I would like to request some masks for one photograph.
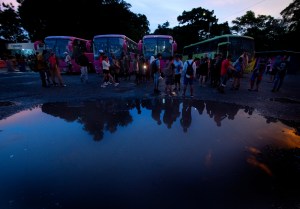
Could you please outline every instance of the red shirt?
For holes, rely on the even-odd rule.
[[[227,59],[226,59],[222,61],[221,68],[221,76],[225,75],[226,73],[227,75],[227,71],[229,67],[231,64],[229,60]]]

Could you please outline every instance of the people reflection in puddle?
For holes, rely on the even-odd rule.
[[[191,100],[184,100],[183,102],[182,113],[180,121],[181,126],[183,127],[183,131],[186,133],[191,124],[192,120],[191,111],[192,103],[191,105]]]
[[[136,108],[138,117],[144,116],[143,113],[144,108],[151,111],[151,117],[158,125],[165,124],[168,129],[171,129],[178,118],[180,124],[184,132],[187,132],[191,125],[192,121],[192,106],[198,111],[199,115],[203,115],[205,108],[209,117],[213,119],[218,127],[222,126],[221,122],[225,119],[234,120],[235,116],[242,107],[238,105],[228,103],[209,101],[193,100],[189,99],[159,98],[153,98],[150,99],[115,100],[104,100],[96,102],[86,102],[79,105],[74,105],[66,103],[47,103],[42,105],[42,111],[49,114],[62,118],[69,122],[74,121],[78,121],[84,125],[84,130],[85,130],[92,135],[95,141],[99,141],[103,139],[105,131],[109,131],[111,134],[117,132],[119,126],[124,127],[131,123],[134,119],[130,111]],[[254,108],[245,107],[244,111],[250,115],[252,114]],[[182,110],[180,108],[182,104]]]

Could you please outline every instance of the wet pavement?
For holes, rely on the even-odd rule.
[[[30,72],[16,72],[6,73],[5,69],[0,69],[0,87],[1,91],[0,100],[0,106],[6,108],[1,108],[0,113],[0,119],[8,116],[17,110],[48,102],[65,102],[76,101],[97,100],[107,98],[152,98],[158,96],[153,94],[153,83],[150,82],[136,86],[134,83],[134,77],[129,81],[121,81],[119,87],[110,86],[106,88],[100,88],[102,77],[96,74],[89,74],[89,84],[82,84],[78,75],[62,75],[67,87],[63,88],[42,88],[38,73]],[[271,92],[272,84],[268,82],[269,78],[265,75],[260,87],[259,92],[248,92],[250,74],[245,74],[241,84],[240,90],[236,91],[229,90],[232,83],[228,82],[225,95],[217,93],[216,89],[209,87],[201,87],[195,84],[195,95],[194,99],[198,99],[206,101],[218,101],[243,105],[257,109],[266,115],[277,118],[296,121],[300,121],[300,90],[299,92],[300,75],[287,75],[281,91],[275,93]],[[164,80],[161,80],[160,90],[164,91]],[[16,105],[7,106],[7,103],[12,103]],[[183,99],[179,94],[176,98]],[[166,97],[163,94],[158,97]],[[189,96],[189,90],[186,95]]]
[[[0,72],[0,168],[0,208],[81,208],[171,208],[274,209],[289,209],[300,208],[300,144],[299,125],[300,113],[298,76],[288,76],[282,90],[275,94],[271,92],[271,84],[264,80],[259,92],[248,92],[248,74],[244,78],[240,91],[232,91],[226,88],[226,94],[220,94],[213,88],[195,86],[195,98],[177,96],[153,95],[152,83],[147,83],[136,86],[133,81],[122,81],[118,87],[110,86],[104,89],[100,87],[101,77],[95,74],[90,74],[89,84],[82,84],[78,75],[62,75],[67,87],[41,88],[38,74],[30,72],[22,73],[18,72],[8,73]]]

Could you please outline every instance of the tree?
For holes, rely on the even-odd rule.
[[[245,15],[238,17],[231,22],[234,24],[230,29],[238,34],[254,37],[255,41],[255,47],[257,51],[275,50],[283,49],[284,46],[283,41],[283,36],[286,32],[284,23],[279,19],[275,19],[274,17],[263,15],[259,15],[256,17],[254,11],[247,11]]]
[[[23,42],[28,40],[28,38],[26,34],[26,31],[22,28],[21,24],[21,20],[18,14],[15,10],[13,5],[11,3],[9,4],[2,3],[0,6],[0,37],[10,42]],[[2,11],[2,7],[4,8]]]
[[[94,35],[112,33],[125,34],[132,39],[137,41],[141,37],[149,31],[149,23],[145,15],[138,14],[136,15],[129,10],[131,5],[122,0],[79,0],[75,1],[51,0],[39,1],[41,0],[17,0],[20,4],[19,11],[22,21],[23,26],[27,30],[32,41],[39,40],[43,40],[46,36],[55,35],[75,36],[87,39],[92,39]],[[95,25],[91,27],[91,23]]]
[[[192,31],[193,34],[197,34],[199,37],[199,31],[203,31],[207,37],[211,37],[217,34],[211,34],[211,29],[212,25],[217,24],[218,19],[216,17],[213,10],[211,11],[205,9],[201,7],[197,7],[199,8],[194,8],[190,11],[183,11],[182,15],[178,16],[177,19],[180,25],[190,26],[189,29],[194,31]]]
[[[168,21],[166,22],[161,25],[159,24],[157,29],[154,32],[154,34],[161,35],[169,35],[173,36],[173,29],[169,28],[170,24]]]
[[[290,49],[299,51],[300,47],[299,41],[298,40],[300,36],[300,0],[294,0],[293,2],[280,13],[283,17],[283,21],[288,25],[288,33],[286,36],[285,40],[290,40],[288,44],[290,48]]]
[[[177,18],[180,26],[173,27],[173,31],[170,29],[168,30],[169,34],[173,34],[173,36],[177,43],[178,52],[181,52],[184,46],[198,42],[204,39],[213,37],[219,35],[226,34],[230,34],[229,26],[227,22],[221,24],[217,24],[218,20],[214,14],[214,10],[210,11],[200,7],[198,8],[194,8],[190,11],[183,11],[182,15],[179,15]]]

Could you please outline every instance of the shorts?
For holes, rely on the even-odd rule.
[[[192,78],[187,78],[185,75],[184,78],[184,85],[189,85],[187,84],[192,85],[193,85],[193,83],[194,79]]]

